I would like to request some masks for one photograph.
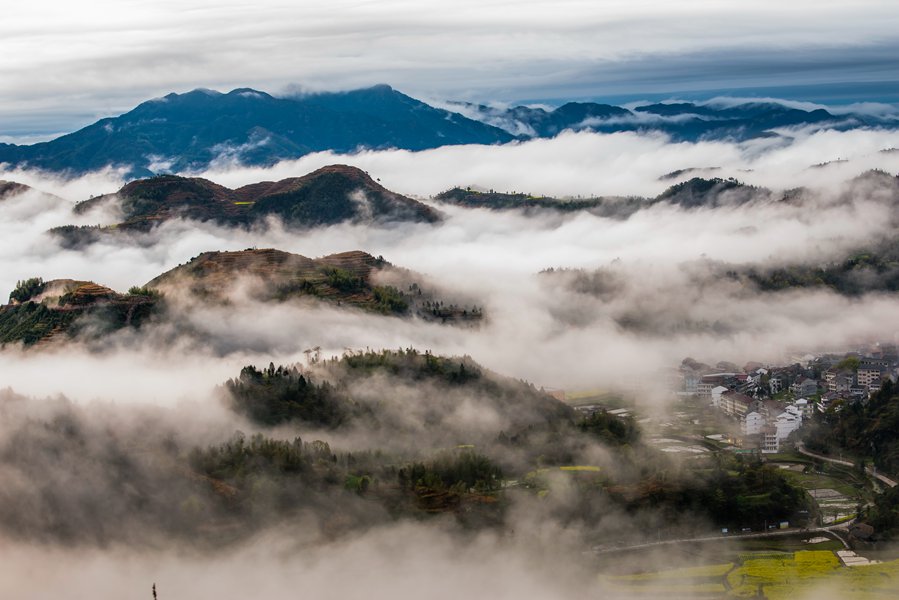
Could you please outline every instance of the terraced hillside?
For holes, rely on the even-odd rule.
[[[172,269],[147,283],[145,287],[159,290],[167,295],[178,296],[186,292],[198,300],[227,301],[240,287],[255,299],[265,301],[285,301],[293,298],[306,296],[340,306],[345,305],[376,313],[399,315],[415,315],[425,319],[443,322],[478,322],[483,314],[473,305],[449,302],[437,298],[435,292],[423,288],[421,276],[395,267],[382,258],[359,251],[350,251],[314,259],[273,249],[250,249],[236,252],[207,252],[196,257],[186,264]]]
[[[19,284],[10,296],[10,304],[0,307],[0,345],[11,343],[22,343],[27,346],[69,339],[81,334],[99,335],[125,327],[139,327],[156,312],[159,295],[134,288],[130,294],[121,294],[111,289],[93,282],[61,279],[44,282],[39,279],[32,279]]]

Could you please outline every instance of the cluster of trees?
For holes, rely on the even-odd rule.
[[[26,345],[31,345],[47,337],[55,330],[66,330],[76,320],[78,313],[57,310],[53,310],[42,304],[29,302],[14,306],[7,306],[0,308],[0,344],[4,344],[21,342]]]
[[[323,441],[314,446],[304,442],[298,437],[291,442],[267,438],[260,434],[253,435],[248,441],[244,435],[239,434],[232,440],[218,446],[212,446],[203,450],[196,448],[189,455],[189,464],[194,470],[214,478],[231,482],[240,481],[252,475],[265,474],[295,474],[310,469],[312,460],[320,458],[331,460],[330,448]]]
[[[627,445],[632,445],[638,442],[640,438],[640,431],[635,419],[629,416],[623,417],[612,415],[604,410],[597,410],[578,423],[578,429],[598,438],[607,444],[616,446]]]
[[[631,513],[647,509],[658,510],[669,516],[672,522],[695,515],[703,515],[719,526],[738,529],[747,528],[758,530],[781,521],[800,522],[808,519],[810,507],[803,489],[790,483],[778,469],[755,460],[745,461],[738,457],[729,457],[711,471],[682,474],[674,478],[662,469],[643,479],[636,485],[637,491],[623,496],[615,485],[608,489],[613,498]]]
[[[128,291],[128,295],[135,296],[144,297],[155,300],[161,298],[162,295],[160,291],[154,288],[143,286],[132,286]]]
[[[799,287],[812,287],[825,286],[845,295],[858,295],[872,291],[899,291],[899,243],[892,242],[875,249],[860,251],[842,261],[818,266],[796,265],[765,270],[757,268],[750,269],[744,274],[763,291],[775,291]],[[732,271],[728,273],[732,277],[739,277],[739,272]]]
[[[468,188],[464,189],[456,187],[440,193],[435,198],[440,201],[467,207],[480,207],[495,210],[522,209],[548,209],[563,212],[572,212],[593,209],[601,206],[607,201],[603,198],[569,199],[565,199],[514,192],[508,193],[497,192],[491,189],[487,192],[481,192]]]
[[[351,272],[337,267],[330,267],[323,269],[328,285],[344,293],[358,293],[364,291],[366,287],[366,280],[362,277],[357,276]]]
[[[356,352],[347,353],[342,357],[328,363],[333,364],[337,363],[357,373],[368,374],[377,371],[412,381],[419,381],[423,379],[433,379],[454,385],[460,385],[481,379],[482,375],[480,368],[469,357],[453,358],[433,355],[430,351],[421,352],[410,347],[406,349]]]
[[[463,450],[443,452],[432,460],[427,462],[415,462],[399,469],[397,475],[397,480],[401,488],[411,490],[423,489],[427,490],[463,492],[473,491],[482,492],[496,491],[502,488],[503,470],[489,458],[470,449]]]
[[[809,449],[825,454],[830,454],[838,450],[844,451],[861,459],[870,458],[878,469],[894,474],[899,473],[899,390],[891,381],[885,381],[880,391],[876,393],[866,402],[844,402],[840,401],[832,403],[819,421],[812,426],[806,436],[805,443]]]
[[[404,314],[408,312],[410,304],[404,293],[392,286],[376,286],[372,288],[375,304],[375,310],[384,314]]]
[[[15,289],[11,292],[9,298],[11,302],[26,302],[44,291],[45,287],[45,283],[41,277],[35,277],[17,282]]]
[[[757,461],[736,460],[736,470],[716,469],[703,483],[697,491],[694,502],[698,501],[697,507],[705,510],[716,523],[733,527],[752,527],[757,529],[766,524],[770,525],[783,520],[795,521],[801,514],[807,519],[809,507],[804,490],[800,487],[792,484],[777,468]]]
[[[899,487],[892,487],[875,496],[873,505],[866,508],[863,513],[863,520],[874,528],[876,539],[885,540],[893,540],[899,537]]]
[[[296,295],[309,295],[319,297],[333,296],[333,289],[343,295],[341,300],[349,300],[363,308],[387,315],[399,315],[406,314],[410,307],[409,297],[396,287],[383,285],[373,286],[364,278],[344,269],[333,267],[327,267],[320,270],[325,279],[316,278],[312,279],[305,278],[278,285],[273,290],[272,297],[279,301],[284,301]]]
[[[261,371],[252,366],[244,367],[238,378],[227,381],[225,387],[230,396],[234,410],[263,425],[273,425],[296,420],[321,427],[334,428],[348,420],[357,407],[340,391],[326,381],[317,384],[293,367],[275,366],[271,363],[268,369]]]

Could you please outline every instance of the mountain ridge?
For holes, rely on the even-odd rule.
[[[378,224],[397,222],[437,223],[443,216],[436,210],[416,200],[388,190],[359,168],[346,165],[327,165],[303,176],[255,183],[232,189],[203,178],[162,175],[130,182],[114,193],[94,197],[76,204],[72,211],[78,216],[101,206],[116,205],[122,215],[122,220],[116,224],[100,228],[65,226],[50,230],[72,247],[95,241],[100,235],[131,231],[145,232],[165,221],[180,218],[203,222],[210,221],[229,226],[251,226],[276,215],[287,227],[300,228],[334,225],[345,222]]]
[[[776,135],[772,129],[807,126],[846,129],[861,127],[896,127],[895,121],[859,114],[835,115],[823,109],[806,110],[768,101],[749,101],[734,105],[699,104],[684,102],[646,104],[631,109],[597,102],[568,102],[550,110],[539,107],[517,106],[503,109],[463,102],[447,102],[449,109],[432,106],[383,84],[355,90],[278,97],[252,88],[237,88],[226,93],[202,88],[151,99],[118,116],[106,117],[77,131],[33,145],[0,144],[0,164],[45,170],[72,176],[109,167],[123,168],[131,179],[166,173],[192,174],[218,165],[268,166],[316,152],[352,153],[362,150],[400,149],[418,151],[459,144],[502,144],[518,140],[552,137],[567,130],[607,133],[659,131],[676,141],[739,140]]]

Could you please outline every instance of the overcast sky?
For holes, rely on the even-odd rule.
[[[0,34],[0,139],[20,139],[76,129],[103,116],[118,114],[151,97],[203,87],[225,90],[247,86],[278,93],[293,89],[333,90],[385,83],[419,98],[521,101],[585,98],[620,100],[636,97],[755,89],[814,99],[899,101],[899,3],[889,0],[675,0],[458,0],[439,2],[420,0],[265,0],[234,2],[227,0],[93,0],[87,3],[50,0],[4,3]]]

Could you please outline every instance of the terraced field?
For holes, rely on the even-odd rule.
[[[600,586],[606,594],[614,598],[664,598],[671,600],[694,598],[766,598],[770,600],[782,600],[800,598],[814,598],[826,593],[828,598],[844,600],[891,598],[899,597],[899,560],[851,567],[844,566],[835,553],[828,550],[748,553],[739,556],[735,562],[714,564],[627,575],[600,575]]]

